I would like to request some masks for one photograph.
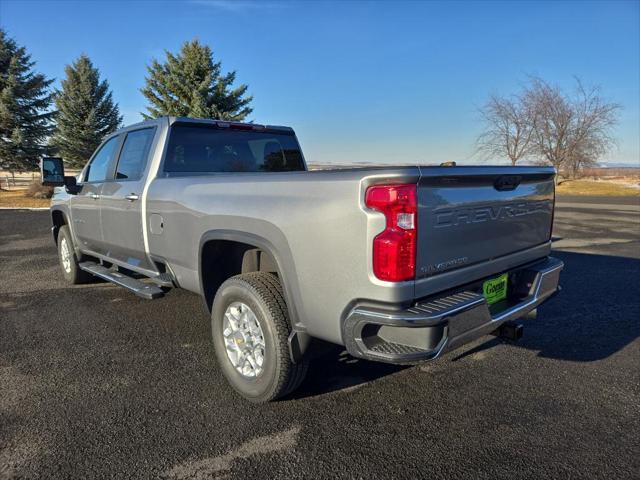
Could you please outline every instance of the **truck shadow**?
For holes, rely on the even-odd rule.
[[[524,320],[524,338],[511,345],[536,351],[540,357],[577,362],[593,362],[607,358],[626,347],[640,336],[640,260],[632,258],[556,251],[552,255],[566,262],[561,278],[562,292],[541,306],[536,319]],[[308,377],[296,394],[296,398],[312,396],[339,390],[348,391],[401,370],[406,367],[357,360],[351,357],[341,348],[337,347],[312,363]],[[487,337],[485,342],[453,358],[454,363],[480,351],[491,349],[503,341],[494,337]]]
[[[312,397],[338,391],[347,392],[357,389],[380,378],[390,375],[409,367],[367,361],[355,358],[347,353],[344,347],[327,344],[322,353],[317,355],[311,362],[308,374],[299,389],[288,397],[298,399]]]
[[[565,261],[565,268],[561,275],[562,292],[540,307],[537,319],[524,320],[524,336],[517,346],[538,351],[538,356],[548,358],[579,362],[590,362],[604,359],[621,350],[640,336],[640,260],[633,258],[555,251],[552,255]]]

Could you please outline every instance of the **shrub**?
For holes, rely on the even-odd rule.
[[[51,198],[53,194],[53,187],[41,185],[40,181],[36,180],[30,184],[28,191],[27,196],[35,198],[39,198],[46,199]]]

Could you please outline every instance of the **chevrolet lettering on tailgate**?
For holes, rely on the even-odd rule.
[[[467,208],[454,209],[446,208],[434,211],[436,219],[435,227],[439,228],[456,226],[462,224],[488,222],[512,218],[544,211],[552,212],[553,206],[553,202],[549,200],[538,201],[520,202],[512,204],[500,205],[495,206],[491,205]]]

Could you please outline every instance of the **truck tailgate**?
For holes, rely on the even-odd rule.
[[[549,167],[421,167],[421,176],[418,186],[418,237],[416,274],[417,278],[436,276],[441,273],[481,263],[543,244],[550,240],[553,215],[554,195],[554,169]]]

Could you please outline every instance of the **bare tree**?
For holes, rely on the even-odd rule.
[[[608,102],[601,97],[600,87],[585,88],[580,80],[576,78],[576,90],[574,95],[570,96],[539,78],[533,77],[523,96],[524,101],[533,129],[533,147],[537,155],[552,164],[558,170],[575,177],[582,168],[594,166],[599,158],[613,147],[614,143],[613,128],[616,124],[620,108],[618,104]]]
[[[618,116],[621,108],[619,104],[608,102],[602,98],[600,87],[585,88],[580,79],[576,77],[576,93],[573,103],[576,121],[571,152],[567,162],[567,169],[574,177],[584,169],[597,166],[597,160],[609,151],[615,146],[613,131],[618,121]]]
[[[545,162],[555,166],[558,171],[575,178],[583,169],[597,165],[597,160],[615,145],[613,130],[617,122],[620,105],[604,100],[599,87],[586,88],[577,77],[575,91],[571,95],[537,77],[532,76],[520,95],[508,97],[493,95],[480,110],[485,122],[485,130],[477,139],[478,151],[483,152],[486,156],[508,158],[513,166],[523,158],[530,158],[535,162]]]
[[[525,104],[520,97],[504,97],[492,95],[489,100],[480,110],[486,126],[485,130],[477,139],[477,150],[488,157],[508,158],[513,166],[523,158],[529,156],[532,151],[533,128],[530,116]]]

